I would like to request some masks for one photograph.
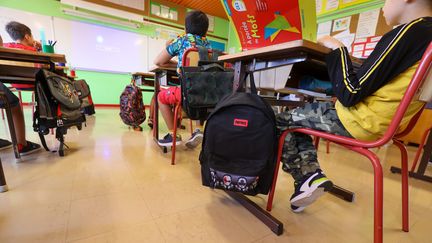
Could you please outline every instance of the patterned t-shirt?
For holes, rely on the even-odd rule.
[[[182,66],[182,58],[185,50],[194,46],[194,44],[197,46],[202,46],[211,49],[211,46],[206,37],[202,37],[200,36],[187,33],[176,38],[171,44],[167,46],[166,50],[172,57],[177,56],[178,56],[177,72],[179,73],[179,71]]]

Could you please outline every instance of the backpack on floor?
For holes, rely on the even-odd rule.
[[[95,114],[95,111],[93,101],[92,101],[90,88],[86,81],[84,80],[76,80],[75,79],[74,84],[75,87],[78,92],[79,97],[82,102],[81,107],[81,112],[86,115],[91,115]]]
[[[234,72],[232,69],[224,68],[222,63],[217,60],[221,52],[216,50],[212,51],[211,59],[209,59],[209,52],[207,48],[201,46],[197,46],[199,57],[198,66],[183,66],[181,69],[181,81],[182,103],[182,108],[190,119],[195,120],[205,120],[209,114],[209,110],[214,108],[221,98],[232,92]]]
[[[209,115],[205,129],[202,150],[199,157],[201,165],[202,182],[204,186],[243,193],[249,195],[264,194],[268,194],[272,182],[274,170],[276,165],[277,144],[278,142],[276,129],[275,116],[271,106],[264,101],[261,97],[256,94],[256,89],[252,78],[251,83],[252,93],[244,93],[236,92],[223,98],[218,104],[213,112]]]
[[[35,89],[35,99],[36,103],[35,112],[33,118],[33,130],[38,133],[42,144],[47,151],[49,151],[44,136],[45,135],[49,134],[50,129],[56,129],[56,138],[60,141],[59,152],[60,156],[64,156],[63,145],[64,147],[64,136],[67,132],[68,128],[75,126],[81,131],[82,123],[86,121],[84,115],[80,112],[81,104],[78,93],[74,86],[73,82],[67,78],[56,74],[47,70],[42,69],[36,74]]]
[[[145,109],[142,97],[142,93],[139,87],[135,85],[135,81],[132,81],[131,84],[127,85],[122,93],[120,97],[120,112],[119,114],[123,122],[128,126],[137,127],[145,121],[146,117]]]

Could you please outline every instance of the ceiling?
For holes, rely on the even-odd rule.
[[[167,1],[193,9],[200,10],[208,14],[226,19],[227,19],[227,17],[221,0],[165,0]]]

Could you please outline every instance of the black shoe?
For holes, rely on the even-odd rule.
[[[303,209],[311,204],[317,199],[332,188],[334,184],[320,171],[322,170],[318,170],[314,173],[311,173],[305,176],[305,178],[300,182],[295,182],[295,191],[290,200],[291,204],[295,208],[291,207],[294,212],[299,212],[303,210]]]
[[[203,133],[198,129],[196,129],[192,134],[191,138],[185,143],[185,146],[191,149],[192,149],[198,146],[202,142],[203,138]]]
[[[38,144],[28,141],[27,142],[27,146],[25,146],[25,147],[21,145],[20,144],[18,149],[21,156],[24,156],[38,151],[41,150],[41,146]]]
[[[12,147],[12,143],[10,141],[2,139],[0,139],[0,150],[4,150],[8,149]]]
[[[158,142],[159,145],[162,146],[171,146],[173,143],[173,139],[172,134],[168,133],[169,134],[165,135],[163,139],[159,139]],[[181,138],[178,134],[176,140],[176,145],[180,145],[181,141]]]

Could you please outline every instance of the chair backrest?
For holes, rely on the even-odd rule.
[[[182,60],[182,65],[185,66],[198,66],[199,58],[199,53],[197,48],[193,47],[186,49],[183,55]],[[213,54],[213,50],[209,49],[208,52],[208,57],[210,61]],[[222,52],[221,56],[222,55],[225,55],[226,53]]]
[[[396,112],[393,119],[383,137],[376,141],[368,143],[371,147],[380,146],[388,142],[395,134],[411,102],[415,99],[425,101],[420,98],[425,92],[426,88],[429,89],[432,85],[431,75],[432,57],[432,41],[427,48],[415,72]],[[411,119],[415,121],[410,123],[408,130],[413,127],[413,124],[418,117],[419,113]],[[401,133],[407,134],[407,129]],[[429,97],[423,96],[427,99]]]

